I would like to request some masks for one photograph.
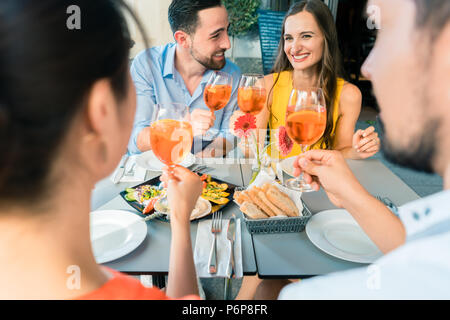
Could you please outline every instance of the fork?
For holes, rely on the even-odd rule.
[[[223,212],[219,211],[214,213],[213,214],[211,225],[211,232],[214,234],[210,257],[209,260],[209,273],[214,275],[217,271],[217,242],[216,240],[217,234],[221,232],[222,228],[222,213]]]
[[[125,176],[133,176],[134,174],[134,169],[136,165],[136,163],[135,161],[125,174]]]

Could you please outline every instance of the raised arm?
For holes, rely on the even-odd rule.
[[[373,127],[370,127],[365,130],[359,130],[355,133],[355,127],[361,111],[362,98],[360,90],[354,84],[346,83],[342,90],[339,105],[340,116],[337,123],[336,134],[333,147],[334,150],[341,151],[345,158],[352,159],[365,159],[372,156],[378,152],[379,148],[379,141],[378,136]]]
[[[136,90],[137,102],[135,118],[133,128],[128,147],[128,152],[131,154],[137,154],[151,149],[149,127],[153,108],[156,102],[152,77],[150,68],[144,58],[149,57],[144,53],[135,59],[131,67],[131,74]]]
[[[168,198],[171,211],[170,221],[171,229],[171,242],[168,284],[166,294],[172,298],[179,298],[188,295],[194,294],[198,295],[197,279],[191,242],[190,229],[190,215],[202,191],[202,182],[199,176],[185,168],[178,166],[170,173],[165,169],[161,179],[168,188]]]
[[[346,163],[343,156],[340,152],[327,150],[312,150],[297,158],[294,162],[294,172],[297,176],[303,170],[306,182],[311,184],[316,191],[323,187],[331,202],[337,206],[347,209],[365,232],[372,240],[382,252],[386,253],[396,248],[404,243],[406,238],[406,232],[400,219],[393,214],[384,204],[376,199],[367,191],[363,187],[355,177]]]

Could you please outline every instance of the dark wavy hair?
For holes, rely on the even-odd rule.
[[[174,33],[179,30],[186,32],[188,34],[194,34],[198,24],[198,12],[205,9],[221,6],[223,1],[219,0],[173,0],[170,5],[168,11],[169,23],[171,27],[172,32]]]
[[[323,57],[319,63],[319,83],[316,85],[322,88],[325,96],[327,109],[327,122],[320,148],[325,149],[331,149],[333,144],[331,134],[333,127],[333,116],[337,87],[337,78],[343,76],[341,54],[339,48],[336,26],[331,12],[327,6],[321,0],[308,0],[295,3],[290,7],[283,21],[281,36],[278,49],[277,57],[271,73],[279,73],[274,82],[269,94],[272,92],[274,87],[278,81],[281,72],[284,71],[294,70],[284,51],[285,39],[284,41],[285,23],[288,17],[295,15],[303,11],[307,11],[313,15],[325,39]]]
[[[127,5],[120,0],[14,0],[12,1],[0,1],[0,202],[36,201],[50,188],[49,175],[52,163],[73,119],[84,107],[91,87],[98,80],[108,78],[118,102],[127,96],[128,86],[129,51],[131,46],[131,40],[122,9],[125,8],[134,18],[143,32],[139,23]],[[70,30],[67,23],[70,16],[67,9],[74,5],[78,6],[81,14],[81,29]]]

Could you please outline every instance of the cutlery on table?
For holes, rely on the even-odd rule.
[[[235,278],[235,266],[234,247],[236,228],[236,218],[234,214],[233,214],[228,223],[227,237],[230,242],[230,255],[229,274],[229,278]]]
[[[211,231],[213,235],[213,241],[210,255],[209,260],[209,270],[208,270],[210,274],[214,274],[217,273],[217,243],[216,238],[218,233],[219,235],[222,229],[222,212],[219,211],[214,213],[213,214],[211,225]]]
[[[113,182],[115,184],[119,183],[120,179],[122,178],[125,173],[125,166],[129,158],[129,157],[127,154],[123,156],[119,164],[119,166],[114,177]]]
[[[125,174],[125,176],[133,176],[134,174],[134,169],[136,165],[136,163],[135,161],[127,171]]]

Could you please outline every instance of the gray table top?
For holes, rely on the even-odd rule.
[[[160,275],[167,274],[169,269],[170,242],[171,236],[170,224],[159,220],[147,221],[148,231],[147,237],[139,247],[130,253],[116,260],[103,264],[106,266],[119,271],[130,274],[145,274]],[[107,179],[98,183],[93,193],[92,200],[92,210],[125,210],[131,212],[137,212],[129,205],[117,194],[126,188],[140,183],[122,183],[115,185]],[[256,263],[254,254],[252,238],[246,227],[243,219],[241,221],[242,241],[243,269],[245,275],[252,275],[256,274]],[[214,164],[210,161],[209,166],[216,169],[208,173],[217,178],[239,186],[243,185],[240,164],[234,161],[234,164]],[[237,205],[231,202],[222,210],[224,218],[229,218],[233,213],[239,218],[243,217]],[[195,250],[195,241],[198,222],[195,221],[191,223],[191,239],[193,250]],[[157,172],[148,172],[146,179],[151,179],[159,175]]]
[[[317,275],[321,275],[363,266],[365,265],[339,259],[327,254],[316,247],[308,238],[305,231],[299,233],[261,234],[253,234],[253,239],[258,273],[261,278],[298,278]],[[388,197],[398,206],[419,198],[419,196],[385,166],[380,161],[368,159],[363,161],[349,160],[348,164],[362,185],[374,195]],[[318,192],[305,193],[302,197],[305,203],[313,214],[324,210],[337,208],[329,201],[325,192],[322,190]],[[251,173],[251,165],[242,165],[243,176],[248,177]]]

